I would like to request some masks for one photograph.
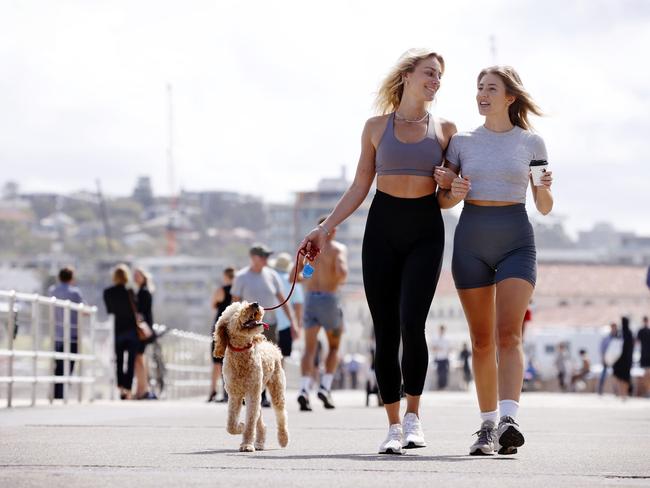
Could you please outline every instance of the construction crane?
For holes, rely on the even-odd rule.
[[[167,162],[168,180],[170,195],[169,219],[167,224],[165,233],[166,239],[166,254],[171,257],[177,253],[177,236],[178,224],[177,222],[178,202],[175,185],[174,163],[173,152],[173,115],[172,92],[172,85],[167,82],[167,95],[168,135]]]
[[[112,243],[111,230],[107,210],[104,198],[102,193],[100,180],[98,179],[96,180],[97,192],[97,197],[102,221],[103,225],[107,249],[111,255],[114,253],[113,242]]]

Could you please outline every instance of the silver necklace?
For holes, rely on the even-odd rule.
[[[396,110],[395,115],[397,119],[408,123],[419,123],[423,121],[428,118],[430,114],[427,112],[425,112],[425,115],[419,119],[415,120],[411,120],[406,118],[401,115],[400,115]]]

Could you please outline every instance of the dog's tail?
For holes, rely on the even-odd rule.
[[[214,346],[213,351],[213,356],[216,358],[221,358],[225,356],[225,352],[228,345],[227,320],[223,313],[217,322],[215,328],[213,335]]]

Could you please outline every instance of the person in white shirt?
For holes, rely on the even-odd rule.
[[[448,384],[449,370],[449,362],[450,346],[449,342],[445,336],[446,327],[444,325],[440,325],[438,338],[433,341],[432,350],[437,369],[437,388],[441,390],[446,388]]]

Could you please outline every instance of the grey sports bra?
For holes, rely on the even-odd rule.
[[[427,133],[421,141],[414,143],[405,143],[398,140],[394,133],[394,112],[388,116],[388,121],[376,152],[375,163],[375,168],[377,175],[412,175],[433,177],[434,168],[443,162],[443,150],[436,136],[435,123],[431,115],[428,116]]]

